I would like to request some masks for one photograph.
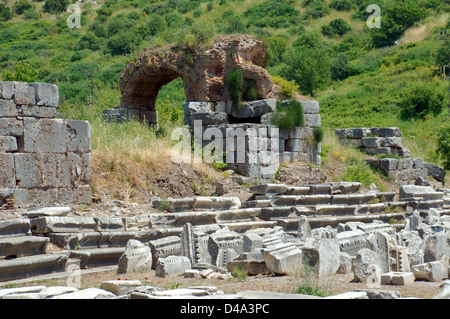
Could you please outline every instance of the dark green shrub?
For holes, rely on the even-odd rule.
[[[293,24],[295,25],[297,23],[299,12],[294,6],[292,2],[283,0],[270,0],[259,4],[247,10],[243,15],[248,18],[248,25],[253,25],[257,27],[265,27],[267,26],[277,28],[281,28],[288,27]]]
[[[435,61],[436,66],[442,66],[450,64],[450,42],[448,41],[442,41],[442,42],[440,46],[434,55]]]
[[[339,11],[349,11],[356,7],[354,1],[350,0],[331,0],[329,6],[330,8],[335,9]]]
[[[269,61],[268,65],[274,65],[279,64],[282,60],[282,56],[286,50],[287,48],[287,41],[284,37],[278,36],[272,36],[267,39],[268,46],[267,50],[267,54]]]
[[[415,119],[424,119],[426,115],[432,114],[436,116],[442,112],[445,101],[445,95],[440,92],[436,89],[436,84],[430,83],[429,84],[421,83],[422,84],[417,84],[406,90],[399,104],[401,111],[400,115],[403,120]]]
[[[149,17],[149,21],[147,24],[147,26],[151,35],[153,35],[153,36],[161,32],[166,29],[167,25],[167,23],[165,19],[162,16],[154,14]]]
[[[331,62],[331,67],[330,71],[331,79],[334,81],[342,80],[347,78],[350,74],[350,62],[348,56],[344,53],[339,53]]]
[[[81,36],[77,42],[74,47],[75,50],[80,50],[87,49],[94,50],[98,50],[100,46],[99,45],[99,41],[97,37],[91,32],[87,31],[85,34]]]
[[[344,20],[339,18],[339,19],[332,20],[328,25],[326,25],[322,26],[321,30],[324,35],[332,37],[337,36],[335,35],[341,36],[348,32],[352,30],[351,26]]]
[[[2,3],[0,3],[0,21],[7,21],[11,19],[12,19],[13,15],[9,8],[5,5]]]
[[[118,34],[110,38],[107,43],[107,51],[113,55],[120,55],[128,53],[132,50],[134,46],[139,44],[140,39],[134,35],[136,34],[132,31],[126,31]]]
[[[6,71],[3,74],[3,80],[6,81],[13,81],[30,82],[34,82],[36,81],[38,77],[38,73],[37,72],[30,64],[22,62],[23,63],[17,64],[16,63],[15,69],[15,73],[13,73]]]
[[[39,13],[33,8],[32,8],[25,10],[23,13],[25,19],[28,20],[38,20],[40,16],[39,17]]]
[[[58,15],[62,12],[66,10],[69,4],[69,1],[67,0],[46,0],[44,6],[43,5],[43,10],[44,12]]]
[[[16,15],[20,15],[22,14],[27,10],[33,8],[32,4],[26,0],[18,0],[14,5],[14,13],[18,14]]]
[[[317,19],[322,17],[328,14],[330,10],[328,6],[321,0],[314,0],[309,2],[307,6],[307,10],[302,14],[302,18],[303,20],[310,19]]]
[[[392,45],[401,37],[406,30],[427,16],[427,13],[426,9],[421,8],[417,2],[412,0],[399,0],[394,2],[384,10],[381,24],[381,28],[376,28],[370,29],[371,38],[372,44],[376,47],[380,47]]]
[[[317,144],[321,143],[323,141],[324,133],[322,127],[318,126],[317,126],[313,128],[313,131],[314,143]]]
[[[290,130],[295,127],[304,127],[304,113],[302,104],[298,101],[292,99],[285,103],[277,101],[277,107],[275,111],[271,121],[271,125],[274,125],[281,129]]]
[[[238,105],[242,100],[244,89],[244,81],[243,74],[241,69],[233,69],[230,73],[226,79],[227,88],[228,88],[229,95],[234,105]]]
[[[299,43],[294,43],[292,48],[287,50],[283,57],[283,61],[284,63],[280,70],[280,75],[287,80],[294,80],[299,87],[302,94],[307,94],[313,96],[321,88],[327,85],[330,81],[330,60],[325,49],[319,46],[318,42],[309,43],[308,41],[304,42],[301,40],[308,40],[309,36],[303,38],[303,35],[300,39]]]
[[[438,154],[443,161],[443,165],[444,169],[449,170],[450,170],[450,126],[447,126],[440,129],[437,141],[437,150],[436,150]]]

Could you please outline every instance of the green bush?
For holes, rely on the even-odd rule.
[[[13,15],[9,8],[5,5],[2,3],[0,3],[0,21],[7,21],[11,19],[12,19]]]
[[[427,16],[427,12],[426,9],[421,8],[417,2],[413,0],[398,0],[387,7],[383,13],[382,20],[382,28],[374,28],[370,30],[372,44],[378,48],[380,47],[393,45],[403,34],[406,30]]]
[[[330,83],[330,60],[325,49],[319,46],[317,42],[310,42],[311,38],[308,36],[302,36],[294,43],[292,48],[288,49],[283,56],[283,61],[284,63],[280,71],[281,76],[288,80],[294,80],[296,84],[300,86],[300,91],[304,94],[314,96],[317,91]]]
[[[280,87],[280,91],[284,98],[288,98],[292,97],[295,93],[298,93],[299,87],[299,86],[295,84],[295,81],[288,81],[285,79],[279,76],[273,76],[272,79],[274,83]]]
[[[25,10],[23,13],[25,19],[28,20],[38,20],[40,16],[39,13],[33,8],[32,8]]]
[[[27,10],[33,8],[33,6],[31,3],[26,0],[18,0],[14,5],[14,11],[17,15],[21,15],[22,14]]]
[[[248,26],[252,25],[258,27],[265,27],[284,28],[297,23],[299,12],[294,6],[291,1],[281,0],[270,0],[261,3],[251,8],[244,12],[244,16],[248,18]]]
[[[449,170],[450,170],[450,126],[447,126],[440,129],[437,141],[437,148],[436,150],[438,154],[443,161],[443,165],[444,169]]]
[[[399,105],[401,109],[400,117],[405,120],[414,119],[424,119],[427,115],[432,114],[436,116],[442,112],[445,101],[445,95],[438,91],[435,84],[431,83],[420,83],[413,86],[405,91]]]
[[[354,1],[350,0],[331,0],[329,6],[330,8],[335,9],[339,11],[349,11],[356,7]]]
[[[110,38],[107,43],[107,51],[113,55],[121,55],[130,52],[134,47],[134,46],[139,44],[140,39],[134,35],[136,34],[132,31],[126,31],[118,34]]]
[[[277,107],[273,117],[272,116],[271,125],[274,125],[281,129],[286,130],[290,130],[296,127],[304,127],[304,112],[302,104],[298,101],[292,99],[287,102],[287,104],[277,101]]]
[[[67,0],[46,0],[44,5],[43,7],[43,11],[47,13],[50,13],[58,15],[62,12],[66,10],[68,5],[69,5],[69,1]]]
[[[342,80],[347,78],[350,74],[350,62],[348,56],[344,53],[339,53],[331,62],[331,66],[330,70],[331,78],[334,81]]]
[[[340,18],[338,19],[332,20],[329,24],[322,26],[321,30],[324,35],[331,37],[338,35],[338,36],[342,36],[348,32],[352,30],[351,26],[344,20]]]
[[[343,181],[356,182],[360,182],[363,187],[367,187],[374,183],[380,186],[379,177],[364,160],[358,159],[350,159],[346,161],[346,171],[342,174],[341,179]]]
[[[316,145],[322,142],[323,141],[324,133],[322,127],[318,126],[314,127],[313,130],[314,144],[316,144]]]
[[[153,36],[161,32],[165,29],[167,28],[167,24],[166,20],[162,16],[154,14],[149,17],[149,21],[147,24],[147,26],[151,35]]]
[[[228,88],[229,95],[233,103],[233,105],[237,105],[242,101],[244,90],[244,82],[243,73],[241,69],[233,69],[230,73],[226,79],[227,88]]]
[[[15,73],[13,73],[6,71],[3,74],[3,80],[6,81],[11,81],[30,82],[34,82],[38,79],[38,75],[37,71],[29,64],[25,62],[23,62],[19,64],[16,64],[15,69]]]
[[[75,45],[74,48],[76,50],[90,49],[91,50],[98,50],[100,46],[99,45],[99,41],[97,37],[91,32],[87,31],[84,35],[82,35]]]

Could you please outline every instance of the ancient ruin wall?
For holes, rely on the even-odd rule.
[[[91,137],[90,125],[87,121],[65,120],[55,118],[59,99],[59,91],[57,85],[42,83],[8,82],[0,82],[0,205],[12,206],[13,204],[23,206],[78,203],[91,203],[91,189],[89,185],[91,171],[90,167],[91,151]]]

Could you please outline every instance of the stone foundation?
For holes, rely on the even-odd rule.
[[[91,203],[91,190],[89,184],[91,172],[90,163],[91,149],[90,124],[86,121],[64,120],[55,118],[59,97],[58,88],[55,84],[15,82],[0,82],[0,205],[8,199],[14,198],[14,204],[23,206],[56,204],[85,203]]]

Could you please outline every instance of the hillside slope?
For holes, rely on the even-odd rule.
[[[0,65],[3,80],[10,79],[56,83],[60,89],[60,111],[62,117],[89,120],[92,126],[93,160],[97,173],[93,188],[110,183],[105,176],[113,172],[114,184],[131,191],[144,188],[146,178],[122,176],[131,172],[117,170],[117,163],[133,163],[138,166],[145,162],[140,175],[149,177],[157,162],[170,162],[170,154],[159,151],[171,147],[170,130],[182,122],[181,105],[185,99],[181,81],[175,80],[162,88],[157,103],[160,119],[160,129],[156,131],[134,122],[127,126],[105,125],[101,118],[101,110],[119,105],[118,79],[123,69],[145,48],[162,48],[172,44],[195,45],[195,39],[202,37],[207,39],[224,34],[247,33],[255,35],[266,43],[269,60],[267,67],[270,73],[296,82],[302,94],[318,100],[321,105],[322,124],[325,128],[324,149],[330,152],[335,146],[333,137],[335,128],[354,127],[398,126],[402,131],[405,145],[411,149],[411,156],[420,156],[431,162],[442,165],[442,160],[435,152],[437,135],[441,127],[447,124],[448,83],[439,79],[437,52],[446,45],[440,36],[440,31],[448,27],[450,7],[446,1],[379,0],[383,24],[380,30],[368,29],[366,23],[369,14],[366,10],[370,0],[197,0],[193,1],[181,0],[111,0],[80,3],[80,28],[68,28],[67,20],[72,13],[66,12],[67,2],[60,12],[53,13],[45,12],[46,1],[34,2],[19,0],[16,5],[10,1],[7,6],[13,13],[8,20],[0,9]],[[400,104],[414,86],[429,84],[445,98],[441,101],[442,112],[417,119],[402,119]],[[146,160],[136,154],[158,154],[158,159]],[[391,21],[397,14],[399,22]],[[401,40],[397,46],[392,40]],[[19,4],[25,7],[21,12]]]

